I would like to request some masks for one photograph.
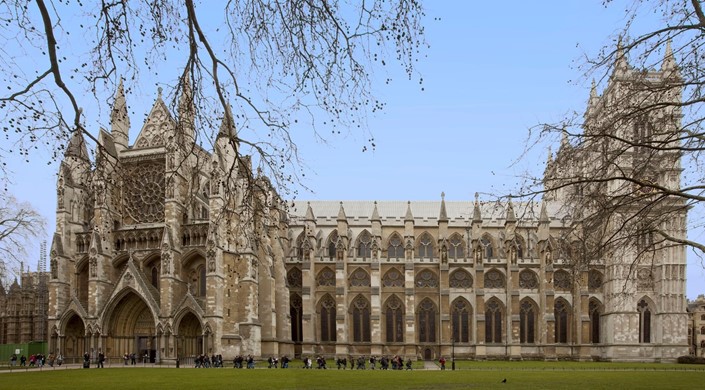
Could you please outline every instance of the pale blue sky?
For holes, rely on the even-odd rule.
[[[471,200],[474,193],[511,193],[517,176],[527,170],[542,173],[546,155],[545,149],[537,150],[516,167],[509,167],[523,150],[528,128],[542,122],[557,121],[572,111],[583,112],[589,93],[590,80],[585,78],[581,69],[585,54],[594,56],[603,45],[613,44],[624,22],[625,0],[605,8],[598,0],[563,1],[510,1],[501,3],[481,1],[427,1],[427,39],[431,47],[417,67],[424,80],[422,87],[415,79],[409,82],[402,72],[392,73],[393,84],[378,82],[376,93],[388,103],[385,111],[369,118],[369,131],[375,136],[376,150],[361,152],[368,135],[355,132],[334,137],[329,144],[316,143],[311,132],[298,129],[294,135],[308,168],[305,183],[314,193],[300,193],[299,199],[343,200],[436,200],[443,190],[449,200]],[[12,167],[18,174],[11,189],[19,199],[29,201],[45,215],[49,222],[48,240],[53,232],[56,164],[47,165],[47,157],[32,159],[31,163],[17,163]],[[132,143],[157,92],[145,86],[143,102],[129,102],[133,110],[131,139]],[[704,291],[705,274],[699,262],[691,254],[688,269],[688,297],[692,299]],[[96,133],[99,125],[109,128],[108,117],[103,116],[86,124]],[[35,264],[39,249],[34,249],[31,264]]]

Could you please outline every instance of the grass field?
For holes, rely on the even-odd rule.
[[[509,389],[520,388],[555,389],[578,388],[603,389],[690,389],[699,387],[705,379],[705,367],[693,365],[549,362],[457,362],[458,371],[437,371],[425,370],[401,371],[302,370],[298,368],[270,370],[266,369],[240,370],[229,368],[218,369],[130,368],[93,369],[31,370],[0,374],[0,388],[5,389],[132,389],[264,389],[351,389],[355,388],[374,389],[461,389],[472,388],[481,389],[494,388]],[[505,377],[508,383],[500,383]]]

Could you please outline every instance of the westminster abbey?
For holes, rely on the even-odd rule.
[[[58,176],[56,228],[51,249],[48,314],[50,351],[69,357],[102,352],[110,358],[136,353],[158,363],[201,354],[270,356],[364,356],[398,355],[415,359],[437,359],[441,356],[469,359],[539,359],[667,361],[688,353],[685,287],[685,249],[679,245],[659,248],[655,261],[630,273],[623,272],[634,260],[635,253],[606,251],[588,264],[576,268],[564,243],[573,220],[564,206],[565,187],[529,202],[492,202],[476,197],[467,201],[446,201],[443,193],[436,201],[298,201],[295,206],[280,198],[266,178],[252,172],[249,160],[239,155],[232,122],[225,117],[211,152],[196,146],[189,82],[183,81],[175,118],[159,95],[133,144],[129,141],[130,125],[122,83],[116,93],[109,130],[100,129],[94,163],[79,131],[70,138]],[[644,77],[644,72],[618,66],[601,96],[593,88],[586,115],[588,121],[602,121],[601,115],[632,77]],[[566,163],[566,156],[581,154],[577,147],[565,142],[546,164],[545,181],[555,180],[559,172],[583,166]],[[676,189],[680,184],[677,157],[653,175]],[[661,70],[648,72],[650,83],[665,82],[676,70],[667,57]],[[673,237],[686,237],[684,210],[668,226]]]

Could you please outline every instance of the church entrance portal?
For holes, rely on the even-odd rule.
[[[145,362],[145,355],[147,355],[146,362],[155,363],[157,346],[154,320],[151,312],[143,300],[134,293],[129,293],[118,302],[113,311],[110,320],[110,332],[107,341],[106,353],[111,357],[121,357],[125,354],[135,354],[140,363]]]
[[[177,353],[179,358],[188,358],[197,356],[205,353],[203,341],[204,341],[203,331],[199,319],[192,313],[186,313],[179,323],[178,330],[178,349]]]

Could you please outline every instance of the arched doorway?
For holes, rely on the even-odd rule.
[[[121,357],[125,354],[135,354],[140,358],[146,355],[149,357],[149,362],[155,362],[157,345],[154,318],[151,311],[144,301],[134,292],[130,292],[120,299],[114,308],[108,323],[109,333],[107,344],[106,352],[108,356],[117,357]]]
[[[433,360],[433,352],[431,348],[426,348],[424,351],[424,360],[431,361],[429,360]]]
[[[87,348],[85,327],[83,322],[77,314],[73,314],[67,322],[65,326],[63,351],[60,351],[64,356],[67,362],[69,362],[82,356],[82,355],[89,350]]]
[[[179,358],[184,357],[194,357],[204,353],[203,338],[203,332],[201,324],[198,318],[193,313],[189,312],[184,315],[179,323],[177,332],[178,338],[178,348],[177,353]]]

